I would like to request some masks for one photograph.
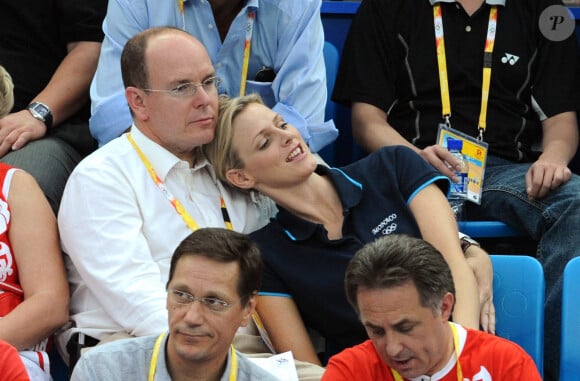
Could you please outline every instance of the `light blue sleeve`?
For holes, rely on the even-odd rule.
[[[326,73],[323,55],[324,35],[320,13],[321,0],[301,0],[279,2],[281,8],[289,7],[281,11],[289,17],[280,19],[278,49],[275,60],[276,77],[272,84],[272,88],[276,102],[273,109],[282,115],[286,121],[292,124],[299,130],[312,151],[316,152],[336,139],[338,132],[333,121],[324,122],[324,116],[327,99],[326,78]]]

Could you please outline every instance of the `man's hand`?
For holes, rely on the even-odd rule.
[[[460,164],[458,160],[445,148],[441,146],[437,145],[433,145],[427,147],[420,151],[420,154],[423,158],[444,175],[448,177],[454,182],[458,182],[459,180],[455,175],[454,170],[460,170]],[[452,169],[449,168],[450,165]]]
[[[11,151],[17,150],[23,147],[30,141],[39,139],[45,136],[46,132],[46,127],[43,122],[33,117],[28,110],[23,110],[18,112],[10,114],[1,119],[0,120],[0,157],[4,156]]]
[[[529,199],[540,199],[546,196],[550,191],[555,189],[570,180],[572,173],[565,162],[559,162],[545,158],[542,155],[537,161],[533,163],[526,174],[526,189]]]

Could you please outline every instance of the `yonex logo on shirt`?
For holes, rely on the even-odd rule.
[[[508,63],[512,66],[518,61],[520,57],[518,56],[512,55],[514,54],[505,53],[504,57],[502,57],[501,62],[505,64]]]

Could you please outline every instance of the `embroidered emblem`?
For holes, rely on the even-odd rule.
[[[397,227],[397,223],[395,221],[397,218],[397,214],[393,213],[380,222],[376,227],[372,229],[372,234],[376,236],[380,233],[383,235],[387,235],[391,234],[396,231]]]

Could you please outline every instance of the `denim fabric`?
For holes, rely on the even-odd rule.
[[[81,160],[81,156],[76,150],[59,138],[49,136],[42,139],[30,142],[18,151],[12,151],[0,159],[0,161],[10,165],[24,170],[29,173],[35,178],[51,206],[53,211],[56,215],[67,179],[77,163]]]
[[[570,259],[580,255],[580,176],[574,174],[570,181],[548,194],[545,198],[538,200],[528,200],[525,188],[525,175],[531,163],[514,163],[495,157],[489,157],[484,180],[482,203],[481,207],[468,207],[468,219],[496,219],[525,232],[538,243],[536,256],[542,264],[545,272],[546,286],[544,345],[544,370],[545,380],[558,380],[560,346],[562,281],[564,267]]]

